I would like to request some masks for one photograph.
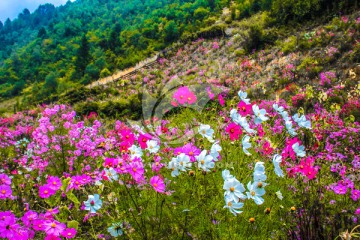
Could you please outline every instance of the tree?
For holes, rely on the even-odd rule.
[[[44,38],[45,37],[47,32],[46,33],[46,29],[43,27],[41,27],[38,32],[38,33],[37,37],[40,38]]]
[[[3,28],[3,24],[1,20],[0,23],[0,32]]]
[[[175,40],[176,40],[179,35],[178,29],[176,24],[175,21],[172,20],[168,22],[167,23],[164,28],[165,34],[165,39],[167,42],[171,42]]]
[[[55,92],[58,85],[57,78],[57,74],[56,72],[52,72],[48,74],[45,79],[45,83],[43,87],[44,92],[49,93],[53,93]]]
[[[83,76],[87,65],[88,65],[91,59],[90,52],[90,48],[88,42],[88,41],[85,35],[82,36],[80,47],[77,52],[77,57],[75,65],[77,70],[81,73],[81,76]]]

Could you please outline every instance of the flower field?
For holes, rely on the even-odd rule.
[[[157,94],[162,79],[167,83],[180,78],[186,79],[163,98],[166,108],[137,123],[123,120],[106,118],[96,113],[79,114],[68,104],[45,105],[0,119],[0,238],[7,239],[249,239],[349,239],[359,233],[354,228],[360,224],[360,90],[359,79],[330,69],[322,69],[318,61],[294,52],[287,55],[282,51],[266,53],[258,52],[239,58],[231,54],[233,60],[223,59],[219,62],[206,60],[207,52],[220,56],[233,51],[235,41],[221,40],[208,41],[201,39],[177,51],[171,60],[161,59],[162,72],[143,71],[131,81],[143,80],[150,94]],[[304,36],[303,41],[308,44],[318,41],[323,43],[324,65],[338,60],[351,56],[359,45],[354,36],[360,24],[359,19],[345,20],[338,19],[339,28],[332,37],[330,27]],[[329,48],[328,43],[342,32],[353,41],[352,50]],[[117,91],[131,95],[139,90],[134,83]],[[188,52],[200,52],[191,62]],[[200,62],[201,66],[191,66]]]

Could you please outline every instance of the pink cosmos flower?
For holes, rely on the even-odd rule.
[[[51,235],[58,236],[64,231],[66,227],[64,223],[59,222],[55,220],[44,221],[44,232],[45,230],[46,234]]]
[[[164,182],[161,177],[157,176],[153,176],[150,180],[150,183],[155,190],[156,191],[162,193],[165,191],[165,186]]]
[[[37,218],[38,220],[38,213],[31,210],[25,213],[21,219],[25,226],[30,227]]]
[[[201,150],[191,143],[188,143],[186,144],[182,147],[181,148],[180,153],[184,153],[190,157],[190,161],[193,162],[195,162],[196,161],[195,156],[198,156],[201,152]]]
[[[143,180],[144,178],[143,173],[144,175],[144,169],[143,165],[141,161],[135,161],[128,164],[127,169],[129,173],[134,179],[135,181],[139,182]],[[134,161],[136,159],[135,157]]]
[[[135,136],[130,130],[126,129],[125,129],[120,132],[121,136],[121,141],[127,142],[129,146],[133,145],[133,144],[135,140]]]
[[[147,148],[147,144],[146,144],[148,140],[152,139],[151,135],[149,134],[140,134],[138,138],[138,142],[141,148],[143,149]]]
[[[12,190],[10,186],[6,185],[0,185],[0,199],[4,199],[8,198],[12,196]]]
[[[11,179],[5,174],[0,174],[0,185],[4,184],[7,185],[11,185]]]
[[[56,191],[60,189],[62,185],[62,183],[59,177],[54,176],[50,176],[47,180],[47,186],[53,190]]]
[[[360,190],[354,189],[352,190],[351,191],[351,198],[355,201],[357,201],[360,197]]]
[[[252,106],[253,105],[249,104],[244,103],[246,102],[240,101],[238,105],[238,111],[240,115],[244,117],[250,114],[252,114]]]
[[[356,215],[360,215],[360,206],[355,212]]]
[[[207,87],[206,90],[208,95],[211,100],[214,98],[214,93],[211,92],[211,88],[209,87]]]
[[[37,231],[43,231],[44,229],[44,220],[42,219],[37,219],[33,221],[33,229]]]
[[[264,155],[268,155],[272,154],[272,153],[274,149],[273,149],[268,141],[266,141],[263,146],[262,151],[262,152]]]
[[[218,100],[220,105],[223,106],[225,105],[225,102],[223,97],[220,93],[218,96]]]
[[[69,239],[70,239],[74,238],[77,232],[76,229],[72,228],[68,228],[64,230],[61,234],[64,238]]]
[[[43,239],[46,240],[61,240],[61,238],[57,236],[53,235],[48,235]]]
[[[185,103],[192,105],[190,104],[194,104],[197,100],[196,95],[192,92],[191,92],[187,86],[183,86],[185,87],[181,87],[174,93],[173,98],[176,99],[179,104],[182,105],[187,104]]]
[[[238,140],[240,135],[242,134],[242,130],[241,130],[240,126],[235,123],[231,122],[233,123],[231,123],[227,126],[225,130],[229,135],[230,136],[230,140],[235,141],[233,140]]]

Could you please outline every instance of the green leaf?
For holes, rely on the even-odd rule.
[[[72,191],[71,191],[67,193],[66,194],[67,198],[72,201],[75,205],[75,206],[77,209],[80,205],[80,203],[76,196],[72,193]]]
[[[69,178],[65,178],[67,179],[62,180],[62,185],[61,190],[65,192],[68,186],[71,179]]]
[[[70,228],[76,228],[74,229],[78,230],[79,222],[78,222],[74,220],[70,221],[67,222],[67,227]]]

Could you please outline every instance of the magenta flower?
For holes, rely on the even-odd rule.
[[[235,123],[231,122],[233,123],[231,123],[227,126],[225,130],[229,135],[230,136],[230,140],[235,141],[233,140],[238,140],[240,135],[242,134],[242,130],[241,130],[240,126]]]
[[[190,104],[194,104],[197,100],[196,95],[192,92],[191,92],[187,86],[183,86],[185,87],[181,87],[174,93],[173,98],[176,99],[179,104],[182,105],[187,104],[185,103],[192,105]]]
[[[17,231],[20,226],[20,225],[16,223],[16,219],[14,215],[9,211],[5,212],[0,212],[0,220],[1,218],[0,225],[0,237],[3,238],[14,239],[15,236]]]
[[[268,141],[266,141],[263,146],[262,151],[262,152],[264,155],[268,155],[272,154],[272,153],[274,149],[273,149]]]
[[[121,136],[121,141],[126,142],[131,146],[131,144],[132,146],[135,140],[135,136],[130,130],[126,129],[125,129],[120,132]]]
[[[33,224],[34,220],[38,219],[38,213],[34,211],[30,210],[25,213],[21,219],[25,226],[29,227]]]
[[[181,152],[176,155],[179,155],[180,153],[184,153],[190,157],[190,161],[193,162],[195,162],[196,161],[195,156],[198,156],[201,152],[201,150],[191,143],[189,143],[185,144],[182,148],[181,146]]]
[[[220,93],[218,96],[218,100],[220,105],[223,106],[225,105],[225,102],[223,97]]]
[[[61,240],[61,238],[57,236],[50,234],[52,235],[48,235],[43,239],[46,240]]]
[[[72,228],[68,228],[64,230],[61,234],[64,238],[69,239],[70,239],[74,238],[77,232],[76,229]]]
[[[53,190],[56,191],[60,189],[62,185],[62,183],[59,177],[54,176],[50,176],[47,180],[47,184],[46,185]]]
[[[143,149],[147,148],[147,144],[146,144],[148,140],[150,140],[152,138],[150,134],[140,134],[138,138],[138,142],[141,148]]]
[[[360,215],[360,206],[355,212],[354,214],[359,215]]]
[[[333,191],[337,194],[342,195],[346,194],[347,190],[347,186],[344,185],[340,183],[338,183],[338,184],[332,187]]]
[[[351,191],[351,198],[355,201],[357,201],[360,197],[360,190],[354,189],[352,190]]]
[[[127,169],[129,173],[134,179],[135,181],[139,182],[143,180],[144,176],[143,177],[144,172],[144,168],[142,163],[141,161],[132,161],[134,162],[129,163],[127,167]],[[133,159],[135,160],[137,158]]]
[[[12,190],[10,186],[6,185],[0,185],[0,199],[4,199],[8,198],[12,196]]]
[[[0,174],[0,185],[4,184],[7,185],[11,185],[11,179],[5,174]]]
[[[33,221],[33,229],[37,231],[44,231],[44,226],[45,228],[44,223],[45,221],[42,219],[37,219]]]
[[[251,104],[247,104],[243,101],[240,101],[238,105],[238,111],[240,115],[244,117],[250,114],[252,114],[252,106]]]
[[[66,227],[64,223],[61,223],[55,220],[44,221],[44,231],[45,231],[47,235],[51,235],[58,236],[64,231]]]
[[[39,189],[39,196],[42,198],[48,198],[56,193],[55,192],[52,188],[51,189],[47,183],[46,185],[40,186]]]
[[[150,183],[155,190],[156,191],[162,193],[165,191],[165,186],[164,182],[161,177],[157,176],[153,176],[150,180]]]

